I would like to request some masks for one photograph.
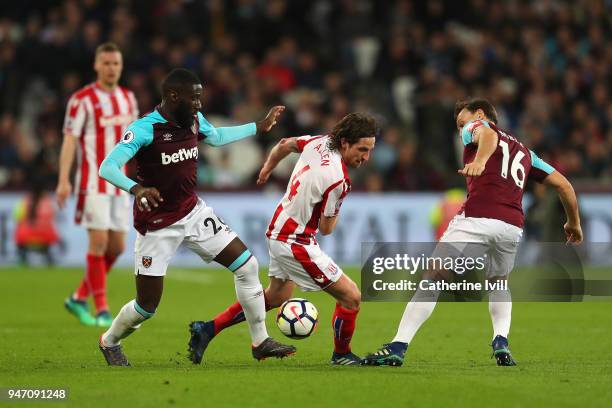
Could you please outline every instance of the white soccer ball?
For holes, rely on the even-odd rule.
[[[283,303],[279,309],[276,320],[278,326],[281,332],[287,337],[295,339],[302,339],[310,336],[316,328],[318,321],[318,311],[314,305],[307,300],[299,298],[292,298]]]

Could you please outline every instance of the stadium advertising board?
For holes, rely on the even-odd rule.
[[[318,238],[319,245],[341,265],[358,265],[361,261],[363,242],[432,242],[434,238],[434,227],[430,220],[431,211],[443,197],[439,193],[396,193],[376,195],[361,193],[352,193],[344,202],[340,216],[342,220],[332,235]],[[201,195],[246,243],[262,264],[268,263],[268,251],[264,235],[280,196],[276,194],[248,193],[217,193]],[[608,206],[612,199],[611,194],[583,194],[580,199],[586,242],[612,243],[612,207]],[[63,244],[53,249],[58,265],[81,266],[87,243],[85,231],[73,223],[74,200],[68,204],[67,209],[56,214],[56,222]],[[13,238],[15,223],[13,215],[14,209],[24,195],[17,193],[0,193],[0,266],[13,265],[16,261],[16,250]],[[199,257],[182,247],[171,263],[177,267],[199,267],[204,265]],[[118,261],[121,266],[132,265],[135,233],[132,227],[129,232],[126,250]],[[612,257],[599,257],[598,263],[612,265]],[[528,208],[530,198],[526,196],[524,208]]]

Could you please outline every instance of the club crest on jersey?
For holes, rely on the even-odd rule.
[[[317,283],[321,284],[325,282],[325,277],[322,275],[318,276],[317,276],[313,278]]]
[[[171,141],[172,139],[172,134],[168,133],[166,133],[162,135],[163,142],[164,141]]]
[[[333,276],[338,272],[338,268],[332,263],[327,267],[327,272],[332,276]]]
[[[130,143],[133,139],[134,141],[134,133],[130,130],[129,130],[125,132],[120,142],[125,144]]]
[[[149,268],[152,264],[152,257],[148,256],[143,256],[142,259],[142,264],[144,268]]]

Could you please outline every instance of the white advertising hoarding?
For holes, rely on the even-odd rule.
[[[340,264],[360,264],[361,242],[427,242],[433,240],[433,229],[429,219],[431,209],[443,198],[441,193],[393,193],[379,194],[351,193],[344,202],[337,228],[331,236],[318,237],[318,244]],[[262,265],[268,262],[267,248],[264,235],[271,217],[280,198],[280,194],[252,193],[202,193],[202,197],[238,234],[257,257]],[[586,239],[590,242],[612,242],[612,194],[585,194],[580,196],[580,200]],[[72,199],[65,210],[57,212],[56,220],[63,242],[62,247],[54,249],[58,265],[82,266],[87,249],[87,239],[85,230],[73,224],[74,203]],[[13,209],[24,194],[4,193],[0,195],[0,266],[15,265],[17,258],[13,238],[14,230]],[[182,247],[173,260],[172,265],[184,267],[205,266],[200,258]],[[127,242],[127,250],[118,261],[118,265],[127,266],[132,265],[135,233],[131,227]]]

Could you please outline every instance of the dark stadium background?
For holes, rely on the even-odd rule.
[[[129,0],[29,1],[3,2],[0,6],[0,190],[25,190],[33,179],[40,180],[50,191],[55,188],[63,116],[68,95],[94,78],[92,63],[95,46],[110,39],[122,48],[125,68],[121,82],[135,91],[142,113],[152,109],[159,100],[158,86],[163,76],[173,67],[186,67],[196,71],[204,83],[204,113],[217,124],[241,123],[261,118],[272,104],[287,104],[282,122],[271,135],[217,154],[204,152],[200,172],[200,187],[205,190],[251,190],[265,151],[279,137],[326,132],[344,114],[359,109],[377,114],[382,126],[374,157],[366,169],[353,175],[356,191],[439,191],[463,185],[464,180],[455,173],[460,161],[452,112],[455,100],[471,95],[488,96],[498,108],[501,125],[516,134],[527,145],[582,188],[591,191],[608,190],[612,172],[610,153],[612,141],[612,35],[611,2],[602,0],[556,1],[440,1],[308,0],[166,1]],[[277,179],[278,188],[284,188],[283,172]]]
[[[94,79],[93,52],[100,43],[113,40],[123,50],[124,68],[121,84],[135,91],[142,114],[157,105],[161,79],[175,66],[194,70],[204,82],[204,114],[216,127],[261,120],[273,104],[287,105],[281,121],[270,135],[248,139],[226,147],[200,149],[199,194],[238,232],[261,263],[260,280],[267,285],[267,247],[263,234],[291,171],[291,158],[281,165],[267,186],[258,189],[254,181],[268,149],[281,137],[324,133],[349,111],[366,111],[376,115],[382,128],[370,163],[351,174],[354,190],[344,202],[338,228],[319,244],[359,284],[362,242],[432,240],[436,226],[430,210],[462,196],[466,181],[457,174],[462,152],[453,118],[454,102],[468,96],[485,96],[497,106],[501,125],[571,180],[579,194],[586,251],[600,250],[584,263],[600,293],[609,290],[612,240],[612,0],[123,0],[0,0],[0,311],[0,406],[7,387],[69,388],[68,399],[53,406],[302,407],[324,406],[413,407],[597,407],[610,406],[612,369],[610,310],[609,296],[582,302],[514,302],[511,344],[518,367],[497,367],[491,357],[491,329],[486,302],[441,302],[410,346],[405,365],[401,369],[329,367],[333,300],[326,293],[294,293],[309,300],[320,310],[319,332],[297,343],[298,353],[290,359],[256,362],[252,359],[247,325],[235,326],[210,344],[203,365],[195,366],[186,359],[189,321],[211,318],[236,299],[231,273],[215,264],[206,269],[200,258],[179,248],[165,279],[164,298],[153,319],[124,343],[132,368],[120,371],[107,367],[97,347],[101,328],[80,326],[64,309],[63,301],[83,275],[87,247],[86,230],[73,224],[74,200],[52,217],[63,240],[50,251],[58,266],[37,268],[47,260],[37,256],[30,265],[20,259],[13,233],[24,202],[42,187],[48,206],[53,208],[65,107],[70,94]],[[541,271],[534,242],[564,241],[563,212],[556,193],[527,182],[524,250],[531,263],[516,263],[516,269],[536,278]],[[395,334],[405,302],[363,302],[353,345],[359,355],[374,351]],[[134,294],[134,229],[130,228],[128,247],[108,277],[109,303],[113,316]],[[272,311],[266,316],[270,334],[281,339]],[[562,260],[570,252],[557,242],[555,257]]]

